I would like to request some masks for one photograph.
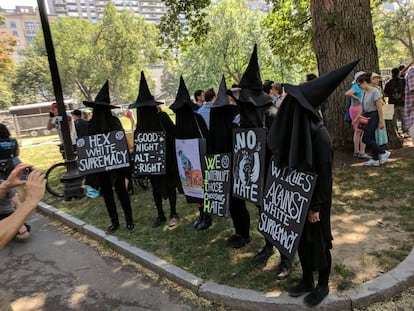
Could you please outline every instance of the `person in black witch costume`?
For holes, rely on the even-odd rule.
[[[153,196],[156,206],[158,215],[152,223],[153,228],[159,227],[166,219],[163,209],[163,200],[168,198],[170,206],[169,226],[172,227],[178,223],[179,219],[176,209],[176,201],[177,197],[176,192],[178,177],[176,162],[174,137],[175,127],[168,114],[159,110],[158,106],[164,104],[154,100],[154,96],[151,95],[143,72],[141,72],[141,77],[138,97],[135,103],[130,105],[129,108],[137,108],[137,119],[136,132],[147,131],[163,131],[166,135],[166,175],[149,175],[153,191]]]
[[[356,61],[324,75],[307,83],[296,86],[285,84],[285,90],[287,94],[283,101],[267,136],[268,145],[276,162],[279,167],[287,167],[307,172],[314,172],[317,176],[316,184],[310,204],[308,216],[299,242],[298,253],[302,268],[302,280],[288,292],[291,296],[298,297],[309,292],[303,301],[308,305],[317,305],[328,295],[329,291],[328,283],[332,260],[330,252],[333,240],[331,231],[330,216],[332,193],[332,148],[331,139],[318,111],[319,107],[352,70],[359,61]],[[313,271],[319,271],[317,287],[314,287]]]
[[[229,103],[225,79],[223,75],[219,88],[216,101],[214,103],[210,111],[210,126],[208,144],[208,153],[212,154],[225,153],[233,153],[232,130],[236,125],[233,121],[239,112],[237,106]],[[230,237],[227,242],[232,248],[241,248],[251,241],[249,232],[250,224],[250,217],[246,206],[246,202],[242,199],[231,196],[230,195],[229,208],[230,215],[233,221],[233,225],[236,233]]]
[[[175,129],[176,131],[176,138],[179,139],[207,138],[208,134],[208,128],[202,116],[194,112],[198,106],[192,102],[189,93],[182,76],[181,75],[179,87],[174,103],[170,107],[176,115]],[[203,230],[209,228],[212,224],[212,220],[211,215],[203,211],[203,200],[198,198],[186,197],[187,203],[199,203],[199,212],[200,214],[197,220],[195,221],[194,226],[197,230]]]
[[[247,68],[239,84],[240,89],[240,94],[237,102],[240,112],[240,128],[264,128],[268,129],[273,119],[269,113],[276,110],[272,104],[272,98],[264,92],[258,64],[257,53],[257,45],[255,45]],[[288,257],[279,252],[281,261],[276,271],[276,279],[284,279],[289,275],[292,264]],[[254,256],[254,260],[260,262],[266,262],[274,253],[273,245],[269,240],[265,239],[265,246]],[[250,225],[250,218],[246,209],[239,208],[234,211],[233,222],[246,224]],[[265,163],[266,163],[265,171],[267,171],[270,158],[270,154],[268,149],[266,149]],[[260,210],[260,206],[256,207]],[[233,93],[229,92],[230,96]]]
[[[130,199],[125,184],[125,180],[130,177],[130,168],[123,168],[94,174],[99,184],[109,216],[111,220],[111,225],[106,229],[109,234],[119,229],[120,225],[113,192],[113,186],[123,209],[127,226],[127,230],[131,232],[134,228]],[[119,108],[110,104],[109,88],[108,81],[106,82],[98,94],[93,102],[87,101],[82,101],[85,106],[93,108],[93,117],[89,122],[88,131],[89,135],[93,135],[97,134],[106,133],[117,130],[123,130],[120,120],[111,114],[111,109]]]

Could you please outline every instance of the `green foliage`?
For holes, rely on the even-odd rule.
[[[275,70],[271,67],[274,63],[273,55],[267,52],[269,48],[266,38],[263,36],[260,24],[265,16],[264,12],[248,10],[246,1],[228,0],[223,0],[209,7],[206,21],[210,26],[208,36],[200,43],[190,42],[176,59],[172,59],[169,53],[165,68],[163,81],[171,81],[163,89],[174,97],[177,90],[179,74],[182,74],[191,93],[197,89],[217,88],[222,75],[224,74],[228,85],[239,82],[247,64],[255,43],[259,44],[259,59],[263,77],[269,78],[275,76]]]
[[[389,1],[397,7],[395,11],[378,7],[374,11],[373,17],[375,33],[378,39],[377,41],[380,53],[380,62],[383,67],[394,67],[402,63],[410,63],[414,58],[414,5],[413,1],[401,0]]]
[[[114,103],[120,104],[130,101],[135,98],[139,79],[139,72],[148,66],[157,63],[159,59],[159,50],[156,44],[158,39],[158,32],[154,25],[146,23],[142,17],[138,17],[128,9],[118,13],[113,3],[109,3],[104,10],[102,22],[94,24],[82,19],[71,17],[60,18],[50,24],[57,62],[63,90],[66,96],[76,97],[82,100],[93,100],[107,78],[110,82],[111,93],[115,98]],[[26,52],[27,58],[19,67],[13,86],[16,102],[25,102],[37,100],[37,91],[46,99],[52,97],[49,67],[47,61],[42,32],[40,32],[36,37],[32,45]]]
[[[268,40],[274,54],[279,60],[280,65],[287,71],[294,69],[299,70],[304,73],[306,72],[315,71],[316,65],[316,60],[311,43],[312,37],[312,30],[310,12],[310,0],[274,0],[269,2],[273,5],[272,11],[263,22],[263,26],[266,30]]]
[[[165,0],[163,1],[168,8],[168,10],[162,18],[159,26],[162,34],[162,41],[170,47],[176,47],[180,46],[182,47],[192,41],[199,43],[203,41],[209,29],[209,25],[205,20],[207,13],[206,9],[210,4],[212,0],[183,0],[179,1],[171,0]]]
[[[19,63],[16,70],[15,77],[12,83],[13,95],[13,104],[17,105],[25,103],[31,103],[39,101],[50,101],[54,100],[53,88],[51,81],[48,61],[46,56],[33,55]]]

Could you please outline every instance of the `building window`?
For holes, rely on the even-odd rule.
[[[14,21],[10,21],[10,28],[16,28],[17,26],[16,27],[16,22]]]
[[[33,32],[28,32],[25,37],[26,37],[27,42],[28,41],[32,41],[35,37],[37,35]]]
[[[36,26],[34,22],[25,22],[24,25],[24,29],[27,30],[35,30],[36,28]]]
[[[13,36],[18,37],[19,36],[18,31],[14,31],[12,32]]]

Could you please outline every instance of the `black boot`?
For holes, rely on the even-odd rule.
[[[212,219],[211,215],[204,212],[202,212],[202,220],[200,224],[195,228],[198,230],[204,230],[209,228],[212,224]]]
[[[199,208],[199,216],[194,223],[194,228],[198,229],[196,228],[202,223],[204,214],[203,209],[203,207],[201,206],[197,207]]]

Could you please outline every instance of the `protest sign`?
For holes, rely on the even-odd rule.
[[[264,128],[252,128],[250,129],[237,129],[233,130],[233,155],[233,191],[232,189],[233,196],[249,201],[257,205],[261,205],[264,180],[264,167],[266,143],[266,133]]]
[[[203,182],[201,160],[200,160],[205,151],[205,140],[203,139],[193,138],[195,139],[176,139],[176,155],[179,175],[184,194],[189,197],[203,199]]]
[[[278,168],[272,158],[270,165],[260,213],[258,229],[263,235],[285,255],[292,260],[296,252],[305,222],[307,218],[308,211],[316,181],[317,175],[287,168]]]
[[[78,168],[80,173],[87,174],[91,174],[130,166],[129,152],[128,149],[124,131],[120,130],[83,137],[78,139],[77,142]]]
[[[204,185],[204,211],[208,213],[222,217],[224,216],[228,217],[228,210],[231,187],[230,181],[231,158],[230,154],[213,154],[213,155],[204,155],[205,164]]]
[[[138,132],[135,134],[134,155],[134,170],[137,175],[164,175],[166,172],[166,136],[165,132],[159,131],[155,131],[153,132]]]

